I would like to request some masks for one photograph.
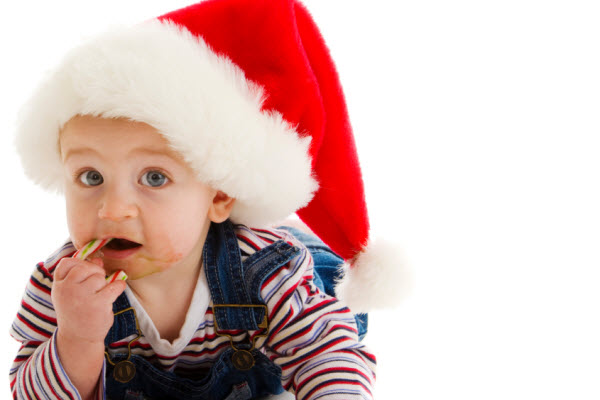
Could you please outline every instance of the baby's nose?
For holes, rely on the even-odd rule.
[[[127,196],[117,191],[108,191],[102,199],[102,203],[98,212],[98,217],[101,219],[105,219],[113,221],[120,221],[126,219],[137,217],[139,213],[137,205],[131,200],[131,196]]]

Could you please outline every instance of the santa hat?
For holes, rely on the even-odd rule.
[[[210,0],[181,9],[132,27],[117,28],[89,40],[72,50],[40,86],[20,113],[16,144],[27,175],[46,189],[62,191],[62,168],[58,150],[58,132],[69,119],[78,114],[110,117],[125,117],[151,125],[158,130],[195,170],[199,179],[237,199],[230,219],[236,222],[256,226],[275,222],[295,212],[322,240],[347,261],[347,271],[336,292],[356,312],[395,303],[405,283],[402,279],[403,266],[396,247],[370,241],[368,217],[360,168],[343,93],[335,67],[320,32],[305,7],[296,0]]]

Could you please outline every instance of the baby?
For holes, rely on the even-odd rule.
[[[27,174],[42,186],[64,192],[70,240],[34,270],[10,334],[23,343],[9,375],[13,397],[27,399],[250,399],[290,391],[299,399],[372,399],[375,359],[360,341],[364,333],[363,318],[352,313],[368,309],[375,291],[385,298],[396,289],[376,284],[367,271],[378,250],[367,246],[368,226],[361,177],[341,88],[331,59],[317,29],[305,8],[295,1],[213,0],[178,10],[138,26],[112,30],[74,49],[36,92],[21,115],[17,144]],[[322,240],[295,229],[268,227],[295,211]],[[71,256],[94,238],[112,240],[87,261]],[[331,296],[344,259],[350,261],[337,293],[342,302]],[[123,270],[129,280],[106,283],[105,276]]]

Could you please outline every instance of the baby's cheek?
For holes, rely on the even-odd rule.
[[[176,233],[178,232],[171,232],[167,233],[167,230],[156,233],[153,240],[154,244],[151,253],[150,257],[155,257],[155,261],[169,264],[176,263],[182,260],[186,254],[190,252],[193,247],[194,243],[187,243],[191,240],[188,235],[181,236]]]
[[[105,265],[105,268],[107,275],[120,269],[124,270],[130,280],[140,279],[147,276],[167,270],[183,259],[183,254],[181,253],[174,252],[169,254],[163,254],[159,257],[155,257],[144,255],[139,255],[129,262],[125,263],[117,263],[114,265]]]
[[[139,261],[145,264],[149,264],[157,265],[158,269],[163,270],[168,269],[172,265],[182,260],[184,255],[180,252],[174,252],[170,251],[164,253],[157,257],[142,255],[139,256]]]
[[[127,275],[130,280],[139,279],[152,274],[162,271],[167,268],[165,265],[161,265],[155,261],[144,258],[137,258],[128,262],[110,262],[105,263],[105,271],[107,275],[122,269]]]
[[[95,238],[93,231],[94,225],[88,220],[90,216],[83,213],[78,213],[74,210],[70,210],[67,214],[67,221],[69,233],[75,247],[79,249],[86,244],[90,240]]]
[[[164,268],[162,268],[158,265],[154,263],[154,264],[145,265],[143,262],[124,271],[128,274],[128,279],[134,280],[143,278],[152,274],[160,272],[164,270]]]

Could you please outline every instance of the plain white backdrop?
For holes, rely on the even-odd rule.
[[[376,399],[600,399],[600,52],[600,11],[596,2],[572,0],[444,1],[439,0],[399,1],[304,0],[330,47],[344,87],[362,165],[373,231],[399,241],[415,274],[413,294],[395,310],[372,313],[367,342],[379,359]],[[31,270],[68,236],[61,198],[43,192],[25,179],[12,145],[16,112],[47,69],[53,66],[64,52],[84,37],[117,23],[135,23],[191,3],[187,1],[130,0],[78,1],[56,0],[5,3],[0,31],[1,60],[0,67],[0,158],[2,174],[0,248],[3,261],[0,294],[4,303],[0,316],[1,372],[7,374],[18,345],[7,335]],[[11,397],[5,378],[0,398]]]

